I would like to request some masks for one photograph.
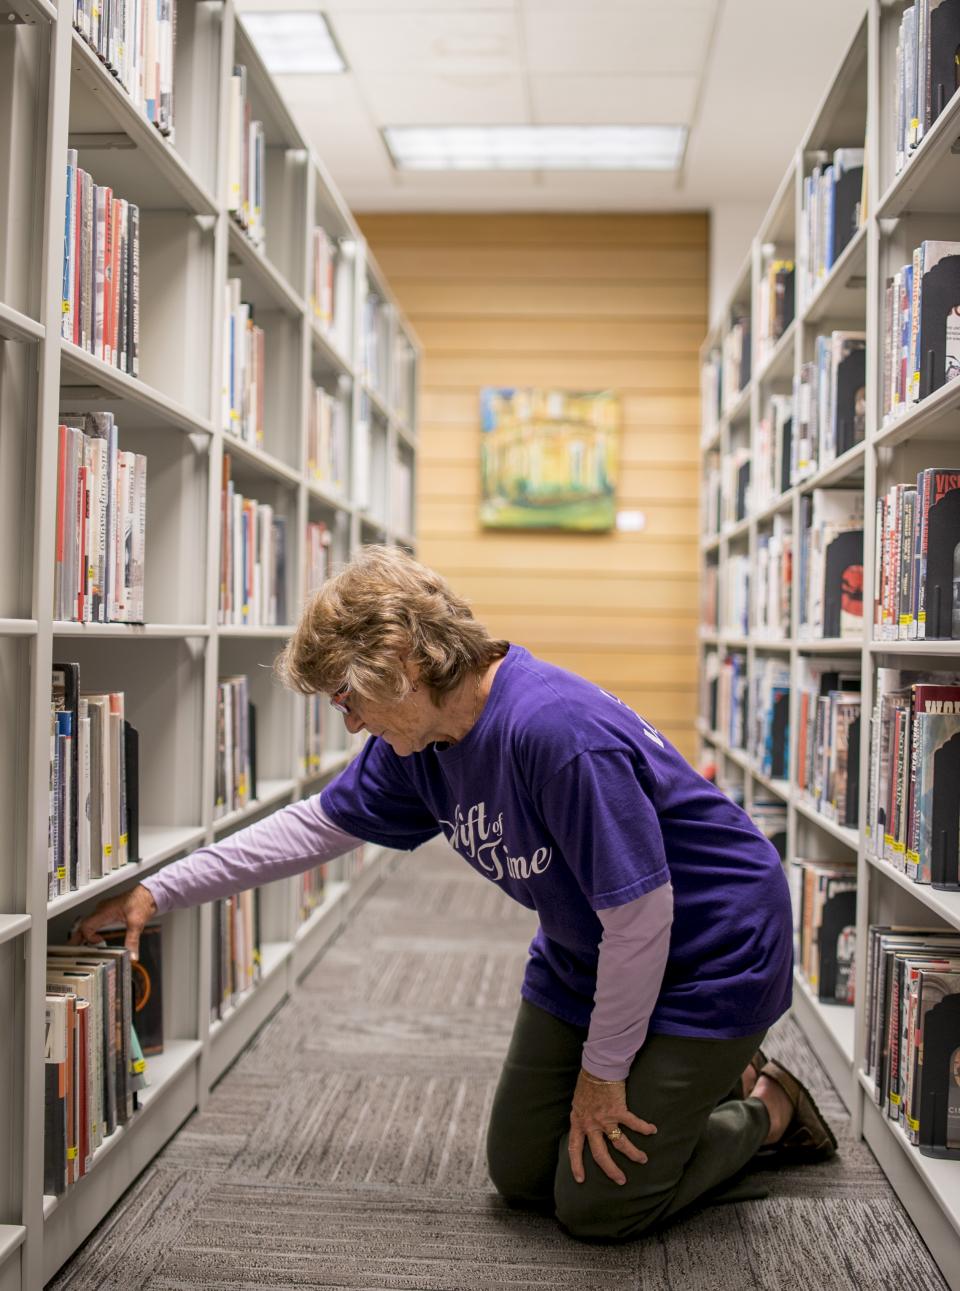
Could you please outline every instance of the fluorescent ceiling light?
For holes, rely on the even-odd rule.
[[[686,140],[687,128],[681,125],[601,126],[530,126],[514,125],[486,127],[439,127],[393,126],[383,128],[384,137],[396,168],[411,170],[556,170],[579,171],[604,170],[673,170],[680,167]]]
[[[316,11],[282,12],[274,11],[242,11],[240,15],[242,21],[269,71],[274,74],[334,74],[346,71],[346,65],[323,14]]]

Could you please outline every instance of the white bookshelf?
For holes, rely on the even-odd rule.
[[[105,896],[128,888],[165,864],[323,786],[356,751],[332,710],[319,767],[303,770],[303,701],[274,682],[270,666],[292,626],[244,628],[218,624],[220,484],[224,451],[241,492],[271,504],[288,519],[287,618],[296,621],[304,598],[304,538],[308,519],[328,524],[334,568],[371,539],[416,547],[414,510],[395,505],[415,471],[419,345],[326,169],[296,126],[231,4],[179,0],[175,73],[175,144],[146,121],[52,0],[0,0],[0,229],[0,433],[0,538],[21,556],[0,569],[0,799],[7,839],[0,871],[0,1019],[5,1055],[0,1075],[0,1291],[39,1291],[193,1110],[204,1105],[211,1086],[296,983],[392,859],[374,847],[354,880],[329,882],[322,905],[301,925],[294,879],[262,890],[262,978],[220,1022],[210,1024],[211,907],[173,912],[164,921],[164,1054],[148,1060],[149,1089],[132,1121],[104,1142],[89,1173],[58,1199],[43,1196],[43,1004],[46,949]],[[148,456],[146,624],[70,624],[52,620],[57,427],[62,413],[111,410],[119,422],[121,446]],[[53,659],[79,661],[82,687],[124,690],[130,719],[140,732],[140,857],[135,863],[48,903],[46,888],[49,673]],[[59,337],[67,146],[77,148],[81,167],[141,207],[140,377],[132,378]],[[250,445],[223,431],[220,386],[225,282],[237,276],[267,340],[267,385],[264,442]],[[253,115],[265,123],[267,151],[264,247],[256,249],[226,210],[227,79],[235,63],[246,64]],[[218,676],[247,673],[258,716],[258,798],[239,811],[214,819],[215,710]],[[340,490],[307,475],[306,403],[314,382],[345,403],[349,431],[347,479]],[[337,314],[328,327],[311,302],[311,230],[324,226],[337,245]],[[362,365],[362,302],[372,290],[382,303],[382,363],[372,373]],[[367,443],[357,445],[362,419],[370,426]]]
[[[705,712],[698,724],[702,752],[715,757],[719,784],[741,790],[746,808],[774,796],[787,804],[787,855],[826,859],[857,858],[857,946],[864,946],[869,923],[938,920],[947,928],[960,929],[960,895],[914,884],[890,865],[867,855],[863,832],[837,824],[814,807],[797,786],[798,692],[805,664],[829,660],[861,668],[862,731],[867,731],[876,665],[941,669],[960,667],[960,641],[882,642],[872,641],[873,517],[877,494],[925,465],[960,464],[960,382],[945,386],[888,427],[880,425],[881,323],[884,279],[924,237],[960,237],[960,158],[953,149],[960,127],[960,96],[955,96],[900,175],[893,176],[892,134],[895,48],[903,3],[869,0],[866,16],[793,159],[758,231],[733,290],[701,350],[704,362],[721,342],[733,313],[749,298],[756,321],[765,247],[774,244],[778,256],[795,259],[802,206],[802,184],[816,150],[866,146],[868,184],[866,221],[802,309],[797,281],[797,318],[775,346],[763,353],[754,327],[751,379],[715,425],[705,424],[701,438],[706,485],[712,452],[728,455],[741,445],[755,451],[758,425],[771,393],[789,393],[802,363],[813,357],[814,337],[833,328],[857,327],[867,334],[866,440],[738,522],[701,536],[701,564],[719,566],[718,625],[700,629],[701,663],[712,650],[741,654],[749,680],[767,655],[789,660],[791,689],[789,779],[770,782],[743,749],[730,748],[724,734],[710,730]],[[747,555],[752,581],[756,575],[758,538],[779,514],[791,518],[796,572],[802,496],[821,486],[841,486],[865,491],[863,638],[826,641],[793,636],[775,642],[726,628],[722,575],[731,556]],[[821,1003],[798,972],[794,986],[793,1013],[851,1112],[855,1131],[866,1139],[954,1291],[960,1290],[960,1162],[932,1160],[921,1155],[874,1103],[871,1086],[862,1073],[864,1038],[864,964],[858,955],[856,1008]],[[869,739],[861,738],[859,820],[866,814]],[[791,622],[799,623],[799,588],[795,572]]]

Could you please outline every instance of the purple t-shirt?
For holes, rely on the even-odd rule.
[[[693,769],[663,736],[614,696],[581,677],[539,660],[514,644],[497,671],[481,717],[462,741],[400,758],[381,738],[371,737],[356,760],[321,793],[321,804],[332,822],[352,835],[393,848],[413,849],[441,831],[472,868],[539,915],[540,926],[531,944],[522,993],[529,1001],[578,1026],[590,1024],[602,927],[595,911],[619,907],[671,880],[674,915],[668,963],[649,1031],[705,1037],[745,1036],[770,1026],[790,1007],[792,985],[792,924],[788,886],[776,851],[743,811]]]

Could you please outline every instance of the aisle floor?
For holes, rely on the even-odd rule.
[[[194,1288],[349,1288],[364,1291],[521,1291],[673,1291],[946,1290],[941,1276],[866,1146],[852,1140],[843,1106],[793,1021],[783,1020],[764,1046],[809,1083],[840,1139],[840,1157],[825,1165],[765,1173],[769,1199],[706,1209],[665,1232],[624,1246],[587,1246],[566,1237],[550,1219],[510,1212],[487,1180],[484,1158],[485,1124],[516,1008],[532,916],[465,868],[444,843],[435,842],[403,858],[214,1090],[206,1111],[191,1118],[51,1283],[55,1291],[190,1291]]]

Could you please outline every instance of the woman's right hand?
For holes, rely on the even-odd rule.
[[[103,944],[102,939],[97,936],[98,930],[111,924],[121,923],[126,926],[125,946],[130,952],[133,960],[138,960],[140,935],[144,927],[157,911],[156,903],[150,891],[141,883],[131,890],[102,900],[93,913],[82,920],[75,926],[69,939],[70,945],[93,944]]]

